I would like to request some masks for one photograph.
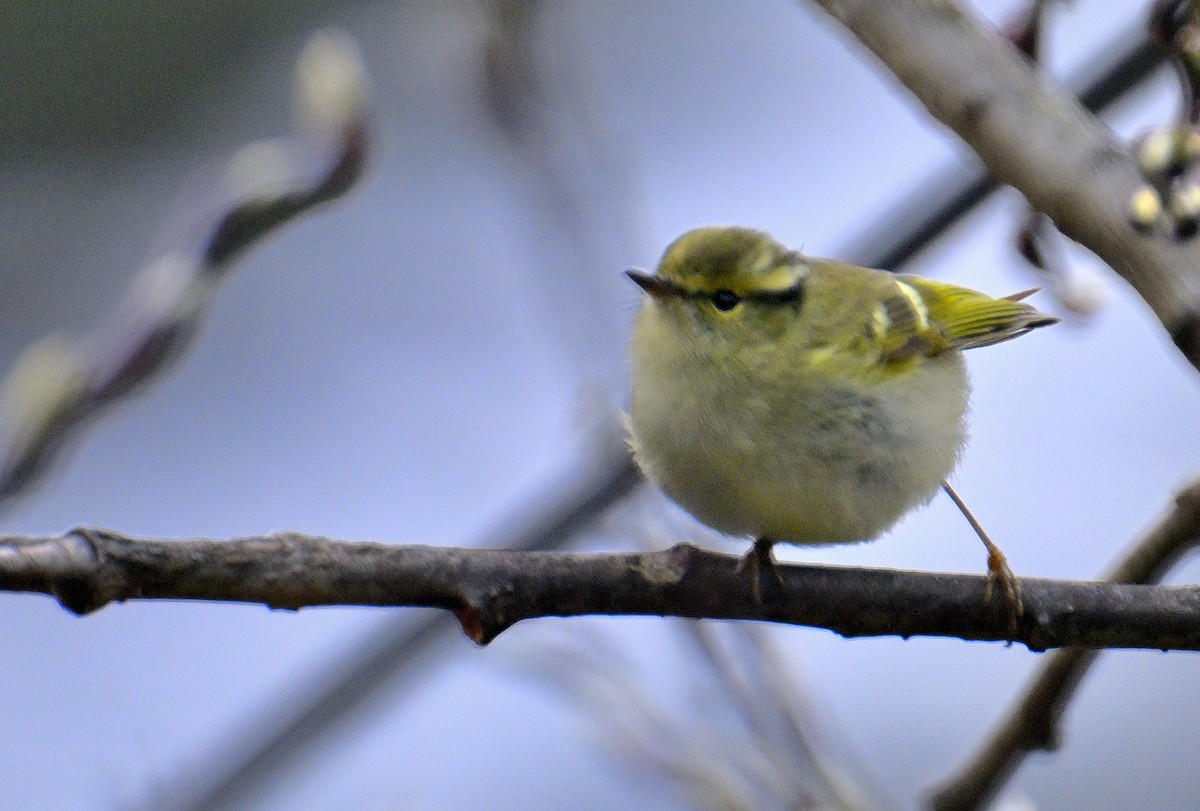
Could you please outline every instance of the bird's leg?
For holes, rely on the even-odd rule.
[[[762,604],[762,586],[761,579],[764,573],[769,573],[779,586],[783,587],[783,580],[773,555],[772,549],[775,542],[767,538],[757,538],[753,545],[741,559],[735,571],[739,574],[745,573],[750,579],[752,592],[756,603]]]
[[[988,554],[988,576],[984,594],[984,601],[990,601],[994,585],[998,584],[1002,591],[1006,606],[1010,639],[1016,635],[1017,623],[1024,610],[1019,579],[1011,569],[1003,552],[989,537],[977,520],[948,482],[943,482],[943,489],[961,512],[985,546]]]

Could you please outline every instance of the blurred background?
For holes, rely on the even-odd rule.
[[[664,245],[687,228],[720,222],[755,226],[810,254],[859,259],[881,217],[922,208],[929,182],[972,158],[813,8],[783,0],[560,0],[497,6],[474,0],[193,4],[90,0],[62,4],[5,3],[0,25],[0,367],[47,333],[84,336],[111,311],[142,265],[173,245],[225,159],[247,142],[289,132],[292,63],[311,31],[335,25],[357,39],[370,75],[375,134],[368,176],[345,198],[279,230],[238,262],[189,354],[171,374],[101,419],[38,487],[0,514],[2,533],[52,533],[82,523],[144,536],[221,538],[287,528],[345,539],[489,546],[505,541],[598,476],[626,390],[625,337],[638,295],[620,270],[654,265]],[[1022,648],[945,640],[844,640],[824,631],[624,618],[529,621],[482,650],[424,611],[341,608],[277,612],[254,606],[157,602],[111,606],[80,620],[44,596],[0,594],[0,808],[19,809],[800,808],[799,789],[771,782],[832,783],[830,807],[907,808],[976,746],[1040,659]],[[1093,578],[1166,509],[1173,491],[1197,472],[1196,379],[1137,296],[1082,249],[1063,246],[1073,274],[1101,292],[1102,304],[1090,317],[1066,312],[1049,292],[1037,304],[1066,318],[1060,327],[969,356],[975,385],[971,443],[954,483],[1021,575]],[[1191,654],[1105,653],[1067,716],[1064,750],[1026,764],[1009,792],[1015,807],[1192,809],[1200,792],[1200,742],[1188,707],[1200,702],[1200,659]],[[1005,190],[904,268],[999,294],[1043,284],[1012,249],[1023,203]],[[984,552],[950,502],[940,498],[874,545],[779,552],[802,560],[982,573]],[[578,548],[620,550],[691,540],[735,552],[646,488],[636,488],[564,541]],[[1056,77],[1078,76],[1138,29],[1147,8],[1118,0],[1080,0],[1052,14],[1045,59]],[[1178,93],[1165,68],[1110,110],[1106,120],[1125,135],[1171,119]],[[753,725],[737,683],[770,715],[796,717],[822,753],[809,774]],[[396,649],[331,703],[320,697],[388,642]],[[268,758],[250,762],[300,711],[321,708]],[[1022,4],[987,1],[978,11],[999,24]],[[1195,582],[1194,561],[1171,579]]]

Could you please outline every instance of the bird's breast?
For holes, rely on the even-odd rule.
[[[952,470],[963,444],[968,385],[961,355],[948,352],[898,376],[866,382],[845,379],[796,363],[746,363],[746,353],[726,355],[653,333],[664,326],[642,317],[634,334],[631,440],[640,465],[655,483],[702,522],[726,533],[808,544],[859,541],[877,537],[913,507],[929,500]]]

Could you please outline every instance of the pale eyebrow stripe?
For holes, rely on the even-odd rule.
[[[791,263],[778,265],[769,273],[758,279],[757,292],[770,293],[784,293],[803,283],[808,274],[807,265]]]
[[[772,304],[788,304],[803,300],[804,296],[805,280],[801,278],[795,281],[791,286],[778,290],[758,290],[748,294],[746,298]]]

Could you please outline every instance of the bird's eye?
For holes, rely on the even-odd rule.
[[[724,312],[731,310],[740,303],[741,297],[732,291],[726,289],[722,289],[713,293],[711,297],[711,301],[714,307],[718,310]]]

